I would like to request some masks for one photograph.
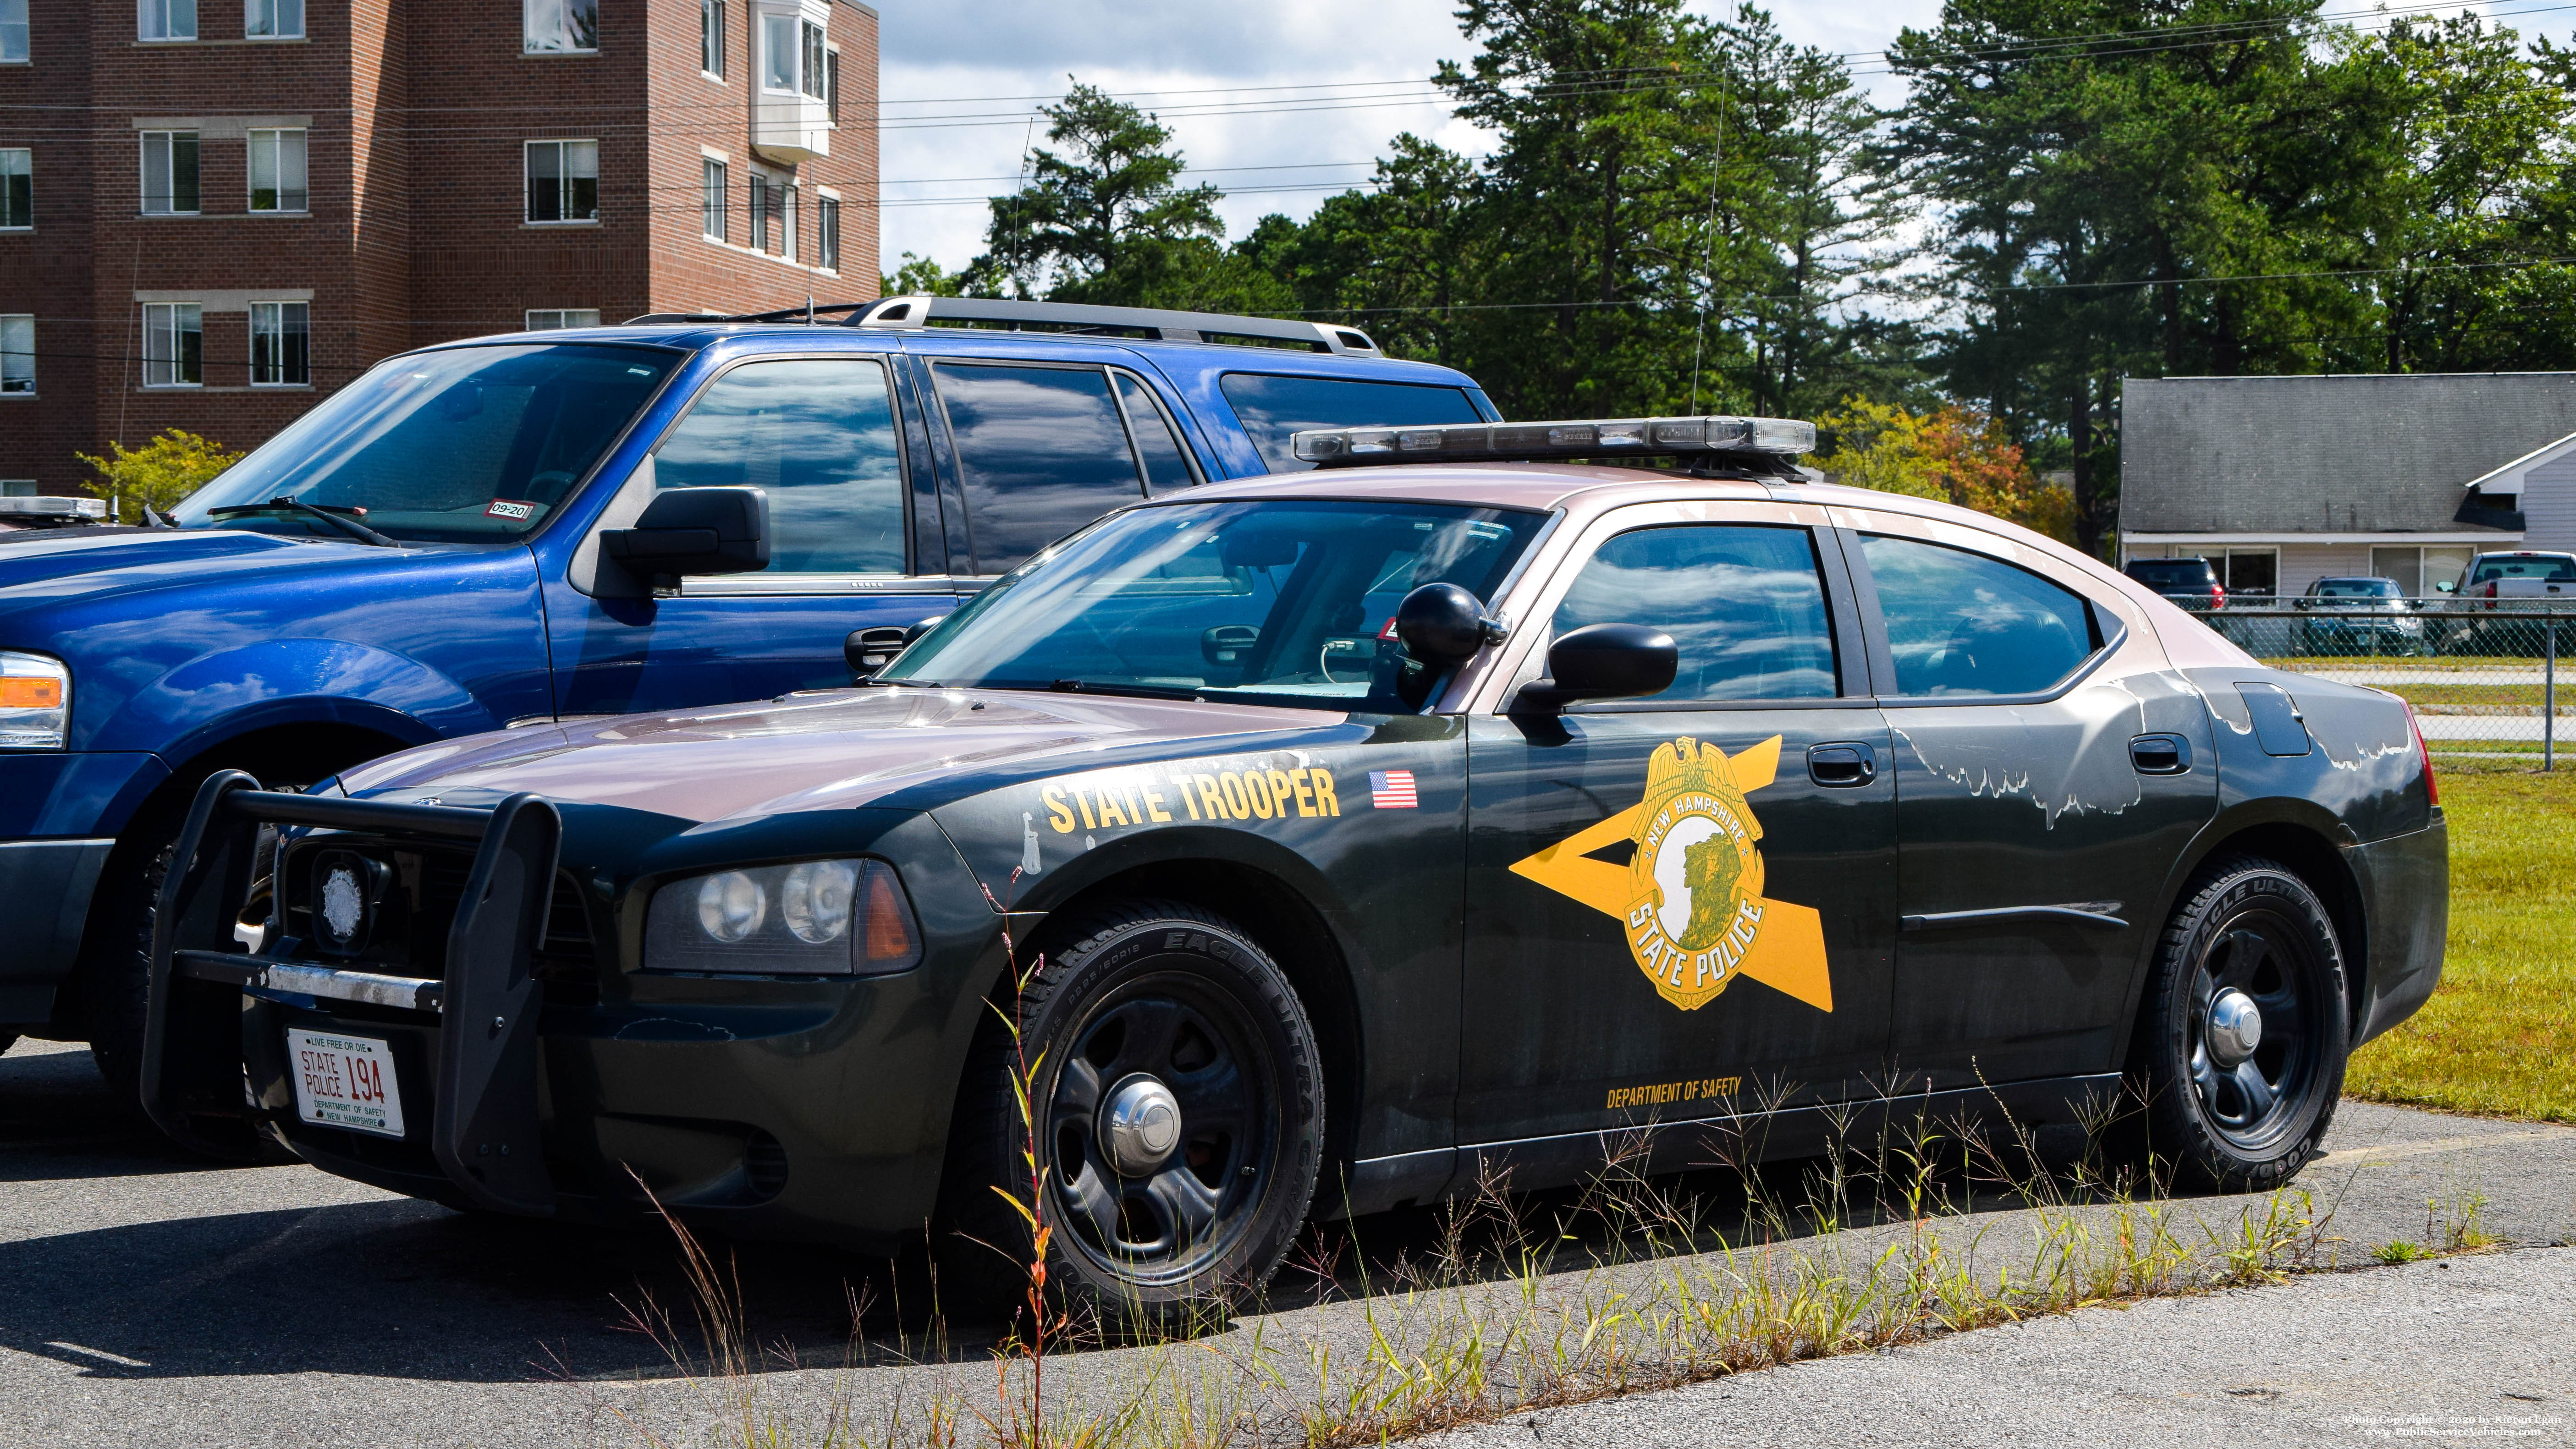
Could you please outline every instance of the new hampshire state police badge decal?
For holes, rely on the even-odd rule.
[[[1825,1012],[1833,1008],[1819,913],[1814,908],[1766,898],[1761,825],[1746,797],[1774,783],[1783,739],[1775,736],[1730,758],[1717,746],[1685,737],[1655,748],[1639,803],[1511,866],[1516,874],[1621,920],[1631,957],[1664,999],[1682,1010],[1695,1010],[1717,997],[1739,976],[1750,977]],[[1632,842],[1633,854],[1625,867],[1591,857],[1620,838]]]

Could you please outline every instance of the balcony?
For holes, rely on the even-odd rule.
[[[790,165],[827,156],[836,108],[837,53],[828,43],[829,0],[756,0],[753,11],[756,54],[751,143],[754,152],[772,163]]]

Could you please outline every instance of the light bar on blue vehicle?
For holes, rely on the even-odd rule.
[[[1787,457],[1814,451],[1816,436],[1813,423],[1799,420],[1728,416],[1537,421],[1448,426],[1365,426],[1299,431],[1291,436],[1293,455],[1302,461],[1323,465],[1608,456],[1630,452],[1641,456],[1714,453],[1759,454]]]

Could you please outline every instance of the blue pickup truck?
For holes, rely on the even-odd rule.
[[[1466,375],[1384,356],[1363,333],[1331,324],[1051,304],[900,296],[853,308],[758,318],[655,317],[620,326],[474,340],[403,354],[371,369],[149,527],[94,525],[0,532],[0,903],[0,1050],[19,1033],[88,1042],[112,1086],[134,1089],[154,907],[171,843],[198,782],[226,767],[291,787],[394,750],[517,725],[755,698],[847,684],[900,647],[904,631],[1110,507],[1204,482],[1293,470],[1291,432],[1354,423],[1466,423],[1500,416]]]

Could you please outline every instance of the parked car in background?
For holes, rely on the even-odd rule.
[[[2184,558],[2142,558],[2130,560],[2123,568],[2124,574],[2186,609],[2196,611],[2212,611],[2225,607],[2226,592],[2211,561],[2201,557]]]
[[[2521,610],[2576,604],[2576,553],[2525,550],[2477,554],[2457,582],[2436,584],[2437,591],[2453,595],[2454,605],[2468,617],[2447,619],[2443,647],[2456,652],[2537,651],[2540,632],[2505,616]]]
[[[475,732],[836,687],[1045,544],[1115,507],[1217,481],[1294,470],[1292,432],[1358,420],[1477,423],[1495,411],[1463,373],[1383,356],[1365,334],[1337,325],[1113,308],[904,296],[795,318],[646,318],[627,325],[480,339],[398,355],[350,383],[177,507],[174,528],[59,527],[0,535],[0,898],[18,909],[0,948],[0,1029],[90,1042],[113,1087],[134,1091],[161,865],[200,782],[228,767],[292,788],[390,751]]]
[[[2427,652],[2426,629],[2396,581],[2382,577],[2338,577],[2315,580],[2292,607],[2302,611],[2332,611],[2326,616],[2299,620],[2297,646],[2299,653],[2313,655],[2352,652],[2399,655]]]

